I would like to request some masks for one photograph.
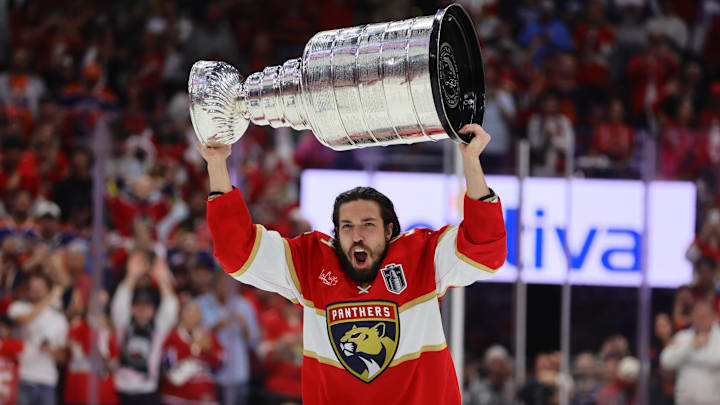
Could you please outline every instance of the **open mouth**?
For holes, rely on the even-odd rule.
[[[352,252],[354,260],[359,267],[363,267],[366,263],[368,258],[368,252],[361,248],[354,248],[353,252]]]

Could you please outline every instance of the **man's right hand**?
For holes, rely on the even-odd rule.
[[[226,162],[231,153],[231,145],[228,145],[215,142],[210,142],[206,145],[197,144],[197,148],[204,159],[206,160],[209,177],[210,191],[225,193],[231,191],[232,188]]]
[[[224,144],[215,142],[209,142],[207,145],[197,144],[197,148],[202,156],[209,164],[214,163],[224,163],[231,153],[231,145]]]

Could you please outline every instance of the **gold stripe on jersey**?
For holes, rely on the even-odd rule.
[[[456,257],[471,266],[489,273],[494,274],[499,268],[494,269],[473,260],[469,258],[457,250],[457,244],[455,249]]]
[[[340,368],[340,369],[344,369],[344,368],[338,361],[321,356],[316,353],[313,352],[308,350],[303,350],[303,354],[304,356],[312,358],[323,364],[329,365]]]
[[[314,310],[316,314],[317,314],[324,317],[326,316],[326,311],[315,307],[313,302],[302,297],[302,299],[303,303],[301,304],[299,300],[294,298],[290,299],[291,302],[296,305],[302,305],[303,307]]]
[[[295,269],[289,244],[286,239],[282,238],[285,249],[285,256],[287,264],[293,283],[297,290],[302,297],[302,292],[300,283]],[[303,298],[304,302],[306,300]]]
[[[442,232],[438,238],[438,241],[436,245],[436,249],[437,249],[437,245],[439,245],[441,240],[447,235],[447,233],[456,227],[456,225],[448,225],[444,231]]]
[[[305,306],[309,308],[314,309],[315,313],[321,316],[325,317],[326,315],[326,311],[315,307],[313,302],[305,299],[304,298]]]
[[[456,235],[455,244],[455,251],[456,257],[471,266],[484,271],[494,274],[499,268],[493,269],[487,266],[473,260],[469,258],[460,252],[457,248],[457,237]],[[443,233],[438,240],[438,245],[445,234],[451,229],[455,227],[454,225],[450,225]],[[457,230],[460,232],[460,229]],[[445,294],[443,293],[441,296]]]
[[[432,299],[436,297],[437,295],[435,291],[432,291],[424,295],[418,297],[403,304],[399,308],[399,314],[415,306],[423,303]]]
[[[433,345],[425,346],[421,347],[419,351],[412,353],[407,354],[393,360],[389,366],[392,367],[404,362],[407,361],[416,359],[420,357],[422,353],[427,352],[434,352],[444,350],[447,346],[447,342],[442,343],[437,345]]]
[[[445,295],[448,289],[451,288],[455,287],[456,286],[448,285],[442,292],[442,293],[438,295],[438,299],[442,299]]]
[[[246,272],[253,262],[256,256],[259,249],[262,237],[262,230],[264,228],[260,225],[255,225],[256,229],[256,235],[250,255],[244,264],[241,268],[230,275],[235,278],[239,277]]]

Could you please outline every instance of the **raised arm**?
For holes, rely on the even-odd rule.
[[[152,266],[151,273],[157,282],[161,297],[161,300],[155,317],[156,325],[159,334],[164,335],[168,334],[177,321],[179,310],[179,302],[174,290],[172,276],[167,262],[163,258],[157,257]]]
[[[480,125],[474,124],[470,124],[463,127],[460,131],[461,134],[473,133],[474,137],[469,144],[460,144],[459,147],[462,157],[464,174],[467,187],[466,193],[469,198],[477,200],[490,194],[480,162],[480,155],[492,138]]]
[[[490,135],[476,123],[464,126],[460,133],[473,133],[474,137],[470,143],[460,145],[467,190],[463,203],[464,219],[458,226],[448,226],[440,236],[436,246],[435,255],[436,284],[438,294],[442,295],[450,287],[468,285],[478,280],[489,278],[504,263],[507,252],[506,247],[506,234],[500,201],[487,185],[479,159],[480,155],[490,140]]]
[[[64,287],[56,284],[43,299],[32,305],[30,311],[21,313],[14,311],[9,311],[9,317],[20,325],[26,325],[34,320],[50,305],[60,299],[64,292]]]
[[[206,159],[209,178],[210,192],[226,193],[232,190],[232,186],[226,162],[231,153],[231,146],[217,143],[210,143],[206,146],[197,143],[197,147],[205,161]]]
[[[214,254],[225,271],[235,279],[261,289],[278,293],[296,303],[303,303],[300,287],[292,257],[300,254],[291,244],[276,232],[266,230],[262,225],[253,225],[251,217],[240,190],[232,188],[228,171],[226,160],[230,153],[230,146],[210,143],[206,146],[198,146],[200,153],[207,162],[211,193],[207,206],[207,220],[213,239]]]
[[[145,259],[142,252],[136,251],[132,251],[128,257],[125,277],[119,285],[116,290],[111,303],[111,317],[114,329],[119,336],[124,336],[125,330],[130,323],[131,317],[132,295],[138,280],[147,273],[148,267],[144,261]]]

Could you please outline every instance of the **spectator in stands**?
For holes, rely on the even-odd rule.
[[[487,63],[485,67],[486,92],[485,97],[485,109],[483,121],[483,128],[493,135],[492,147],[489,143],[484,152],[483,163],[491,172],[507,173],[511,168],[511,163],[509,158],[513,153],[513,134],[516,111],[515,101],[512,92],[512,83],[506,78],[499,77],[496,63]]]
[[[110,299],[106,291],[100,291],[97,298],[99,307],[95,313],[90,313],[87,302],[82,302],[80,314],[71,321],[69,335],[69,357],[67,369],[65,375],[65,386],[63,398],[64,403],[68,405],[94,404],[105,405],[116,405],[118,401],[113,375],[113,371],[117,368],[119,357],[117,342],[108,318],[104,313]],[[96,399],[91,399],[91,386],[93,382],[97,384],[95,391]],[[93,344],[97,354],[97,359],[93,358]],[[91,328],[96,328],[94,334]]]
[[[28,49],[20,47],[13,50],[12,60],[9,71],[0,73],[0,102],[12,106],[28,109],[32,116],[37,116],[39,110],[40,100],[45,92],[45,86],[43,80],[31,70],[31,55]]]
[[[679,65],[677,58],[670,50],[663,36],[655,33],[648,33],[645,46],[642,52],[632,55],[625,69],[625,77],[630,86],[631,96],[630,104],[632,115],[636,122],[647,122],[646,114],[655,114],[665,97],[664,88],[668,81],[678,69]]]
[[[710,303],[716,313],[720,315],[720,292],[718,289],[717,262],[713,260],[705,258],[700,260],[695,268],[695,279],[691,286],[695,302],[696,301],[706,301]]]
[[[533,62],[536,66],[540,66],[545,58],[549,56],[556,51],[565,51],[570,49],[572,45],[570,32],[564,22],[555,16],[555,7],[553,1],[549,0],[542,0],[540,3],[540,13],[538,17],[527,21],[520,34],[518,41],[523,47],[528,48]]]
[[[605,18],[605,9],[604,2],[597,0],[591,0],[586,5],[585,13],[586,11],[585,21],[576,26],[573,35],[575,46],[581,53],[585,50],[590,50],[593,55],[596,55],[604,59],[608,58],[613,51],[616,40],[614,28]]]
[[[533,156],[533,174],[543,176],[555,176],[564,174],[566,166],[566,155],[573,152],[574,138],[574,130],[568,118],[559,111],[558,96],[554,93],[550,92],[545,94],[540,103],[540,111],[532,116],[528,124],[528,136]]]
[[[686,252],[686,257],[695,265],[701,258],[706,257],[716,261],[720,260],[720,208],[714,205],[706,211],[700,226],[700,230],[695,239]],[[713,198],[712,204],[716,203]]]
[[[586,173],[590,175],[599,175],[605,177],[615,177],[616,174],[621,175],[626,174],[633,153],[634,135],[632,128],[626,124],[624,119],[625,107],[620,99],[613,99],[610,103],[608,119],[595,125],[590,143],[589,155],[578,161],[578,166],[586,169]]]
[[[659,14],[647,21],[646,30],[649,35],[657,33],[664,35],[679,53],[683,51],[688,45],[688,30],[685,23],[675,12],[675,2],[672,0],[658,0],[659,10]]]
[[[123,236],[131,236],[135,219],[147,219],[150,224],[156,224],[164,218],[170,211],[170,206],[156,189],[153,183],[153,178],[148,175],[142,175],[135,179],[132,187],[133,191],[131,195],[126,198],[118,195],[111,197],[108,202],[109,208],[113,222]]]
[[[49,265],[54,263],[49,263],[53,260],[53,255],[63,248],[71,240],[73,236],[60,232],[60,222],[59,224],[60,211],[56,204],[45,200],[41,200],[36,202],[32,210],[36,223],[36,231],[31,238],[27,238],[25,246],[25,254],[22,263],[22,267],[25,272],[30,273],[36,271],[41,271]]]
[[[60,208],[63,222],[66,222],[72,218],[74,212],[80,211],[84,208],[89,209],[91,198],[92,183],[91,172],[92,156],[90,150],[80,147],[73,148],[70,154],[69,169],[69,175],[64,179],[55,184],[53,192],[53,200],[57,203]],[[82,225],[71,221],[72,225]]]
[[[126,133],[121,133],[118,129],[114,128],[111,136],[108,154],[105,164],[105,171],[108,179],[113,187],[117,187],[117,191],[129,191],[132,182],[137,178],[149,172],[154,161],[154,147],[146,142],[135,142],[131,144],[129,137]]]
[[[18,326],[18,336],[24,341],[24,349],[20,357],[19,369],[20,383],[17,404],[22,405],[52,405],[56,403],[58,379],[58,368],[66,359],[66,349],[68,330],[68,323],[64,315],[55,308],[65,289],[62,285],[53,285],[48,277],[39,273],[32,274],[28,281],[27,301],[17,301],[12,303],[8,309],[8,315]]]
[[[56,129],[51,123],[40,123],[34,132],[30,142],[30,146],[21,159],[20,166],[33,167],[38,174],[40,178],[38,189],[38,194],[47,197],[51,196],[54,184],[66,177],[68,172],[68,162],[66,157],[60,146],[60,140],[56,133]]]
[[[656,315],[654,325],[654,335],[651,347],[650,362],[651,360],[651,371],[649,392],[650,398],[650,403],[660,405],[671,405],[674,403],[673,399],[675,374],[670,370],[665,370],[660,364],[660,356],[663,350],[671,343],[673,335],[673,330],[672,321],[669,315],[665,313],[660,313]]]
[[[173,289],[170,273],[164,261],[159,258],[152,259],[151,254],[145,251],[136,250],[130,253],[127,262],[127,274],[115,293],[111,307],[113,325],[120,347],[120,366],[115,375],[115,384],[122,405],[131,405],[158,404],[156,393],[158,382],[163,343],[175,324],[178,312],[178,302]],[[149,273],[160,289],[159,300],[156,290],[150,286]]]
[[[623,336],[619,334],[615,334],[610,336],[604,340],[600,350],[599,357],[602,362],[602,369],[599,377],[601,386],[612,383],[617,379],[619,364],[621,360],[629,355],[629,345],[627,339]]]
[[[559,403],[559,385],[562,384],[560,373],[560,353],[539,353],[535,360],[534,373],[519,389],[517,393],[517,397],[525,405],[536,405],[555,404]]]
[[[25,281],[25,275],[21,261],[22,257],[25,252],[24,243],[22,239],[16,236],[11,236],[3,238],[0,247],[0,308],[6,310],[17,294],[21,283]]]
[[[263,362],[265,373],[265,398],[272,403],[286,403],[296,404],[300,403],[301,391],[302,341],[302,311],[293,304],[274,293],[269,300],[270,304],[261,312],[260,321],[263,332],[262,342],[259,349]]]
[[[715,404],[720,396],[720,373],[716,370],[720,369],[720,329],[712,305],[706,301],[697,301],[694,306],[692,314],[692,327],[677,333],[670,345],[665,348],[661,355],[661,365],[668,370],[677,370],[675,400],[677,405],[708,405]]]
[[[638,403],[637,400],[636,383],[640,369],[640,362],[635,358],[630,356],[626,356],[619,362],[615,379],[601,388],[596,397],[595,405],[634,405]]]
[[[57,267],[61,267],[64,273],[68,275],[71,281],[71,285],[72,293],[75,299],[79,299],[83,303],[90,302],[90,294],[92,286],[92,281],[90,276],[87,272],[88,267],[87,262],[89,251],[88,245],[85,241],[78,239],[68,244],[64,251],[56,254],[54,258]],[[68,313],[69,317],[73,313]]]
[[[22,159],[26,145],[24,140],[15,136],[8,136],[2,138],[2,160],[0,170],[0,188],[6,193],[19,190],[30,192],[33,196],[38,192],[40,185],[40,175],[37,167]]]
[[[647,36],[643,22],[644,6],[644,0],[615,0],[615,4],[619,14],[619,20],[616,25],[616,30],[618,41],[618,46],[624,55],[636,52],[642,49]],[[622,62],[627,61],[624,57]]]
[[[165,405],[174,405],[182,403],[200,403],[209,405],[218,404],[216,386],[212,372],[220,367],[226,357],[221,346],[214,333],[203,326],[201,309],[196,301],[190,300],[183,307],[178,327],[168,336],[163,349],[163,358],[164,378],[160,390],[161,403]]]
[[[573,370],[574,392],[571,403],[573,405],[594,405],[596,396],[599,389],[599,385],[597,375],[597,368],[595,355],[589,352],[579,353],[575,360]]]
[[[199,252],[189,259],[189,263],[187,265],[190,284],[190,292],[193,298],[213,291],[213,283],[215,280],[215,262],[211,255],[207,252]]]
[[[674,120],[666,125],[660,141],[661,157],[661,176],[666,179],[687,179],[696,174],[702,162],[704,155],[703,144],[694,122],[694,110],[691,101],[685,100],[678,105]]]
[[[43,244],[51,252],[60,248],[66,245],[72,241],[74,235],[62,231],[61,216],[61,211],[58,205],[51,201],[43,200],[36,201],[32,210],[37,225],[35,243]]]
[[[204,18],[195,25],[187,43],[185,49],[186,55],[186,63],[188,66],[196,60],[208,58],[211,60],[219,55],[222,59],[234,64],[241,62],[241,59],[237,51],[238,47],[235,39],[231,34],[228,24],[222,17],[223,11],[217,6],[213,6],[205,8]]]
[[[690,285],[681,287],[676,293],[673,309],[673,319],[675,328],[679,330],[690,326],[692,319],[692,309],[697,301],[708,301],[716,314],[720,315],[720,291],[717,290],[717,261],[704,256],[694,264],[694,280]]]
[[[675,329],[679,330],[687,328],[691,323],[692,309],[694,306],[695,302],[692,290],[689,286],[681,286],[676,292],[673,307],[673,323]]]
[[[251,373],[250,360],[253,352],[257,350],[260,338],[260,332],[255,311],[249,301],[237,293],[239,284],[221,272],[215,278],[215,290],[199,297],[197,301],[202,311],[202,317],[204,324],[216,334],[225,351],[225,361],[216,374],[218,389],[218,397],[220,405],[247,405]]]
[[[485,378],[480,378],[471,380],[468,387],[468,391],[464,397],[463,404],[472,405],[509,405],[513,403],[514,393],[514,387],[511,378],[511,359],[506,349],[499,345],[494,345],[486,350],[484,360],[484,368],[487,374]]]
[[[24,344],[22,340],[15,338],[12,334],[12,329],[14,324],[10,318],[5,315],[0,316],[0,404],[5,405],[16,404],[18,397],[19,373],[19,358],[24,349]]]

